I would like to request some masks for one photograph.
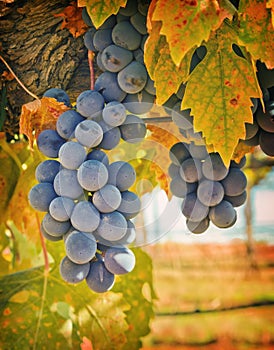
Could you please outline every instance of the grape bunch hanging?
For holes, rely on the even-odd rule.
[[[64,240],[66,255],[60,263],[60,274],[67,283],[78,283],[85,280],[91,290],[101,293],[111,289],[115,281],[115,275],[122,275],[132,271],[135,265],[135,257],[133,251],[128,247],[136,238],[135,226],[132,220],[140,211],[141,203],[137,195],[130,190],[136,179],[135,170],[128,162],[120,161],[110,163],[107,152],[117,146],[121,140],[131,143],[138,143],[146,136],[146,126],[140,115],[147,113],[153,106],[156,93],[154,83],[150,78],[144,64],[144,45],[147,37],[146,20],[148,4],[134,0],[128,0],[126,7],[121,7],[117,14],[111,16],[96,30],[84,8],[83,18],[90,28],[84,36],[84,43],[87,49],[96,53],[96,61],[101,73],[95,81],[93,90],[84,91],[78,96],[75,107],[71,107],[69,96],[63,90],[54,88],[45,92],[44,96],[53,97],[71,108],[59,116],[56,125],[56,130],[43,130],[37,140],[38,148],[48,159],[39,164],[36,170],[37,185],[32,188],[29,194],[29,202],[35,209],[46,213],[41,224],[41,231],[44,237],[51,241]],[[187,228],[194,233],[202,233],[208,229],[210,222],[221,228],[231,227],[236,221],[237,215],[235,208],[245,203],[247,181],[242,169],[245,163],[245,156],[238,164],[232,160],[229,168],[225,167],[218,153],[209,153],[204,145],[201,145],[202,135],[193,131],[193,118],[190,110],[180,110],[185,88],[183,83],[177,93],[171,96],[164,106],[167,113],[178,127],[185,139],[190,139],[191,143],[179,142],[171,148],[169,174],[171,179],[170,188],[173,195],[182,198],[182,213],[186,218]],[[262,86],[267,109],[263,113],[259,100],[253,100],[254,124],[246,124],[246,138],[243,142],[254,145],[260,144],[263,151],[270,156],[274,155],[273,142],[273,94],[268,81],[268,86]],[[206,48],[202,45],[194,52],[190,66],[190,73],[206,54]]]

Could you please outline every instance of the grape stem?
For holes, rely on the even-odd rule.
[[[90,89],[93,90],[94,90],[95,76],[94,71],[94,67],[93,62],[95,55],[93,51],[89,50],[88,51],[88,61],[90,73]]]
[[[172,122],[172,117],[151,117],[149,118],[142,118],[143,121],[148,124],[161,123]]]
[[[31,96],[36,99],[38,99],[40,98],[29,90],[27,88],[16,75],[12,69],[3,57],[0,54],[0,60],[3,62],[10,72],[14,77],[18,83],[23,89],[24,90]]]

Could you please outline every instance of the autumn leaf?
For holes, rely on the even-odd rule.
[[[261,97],[252,63],[246,59],[235,54],[232,48],[232,44],[237,40],[236,34],[229,24],[224,22],[222,26],[216,33],[212,35],[210,40],[206,43],[207,53],[204,59],[198,64],[190,76],[186,86],[185,94],[182,103],[182,109],[191,108],[191,113],[194,117],[194,132],[202,131],[207,143],[213,145],[215,152],[219,152],[225,164],[228,166],[233,153],[238,143],[239,139],[245,139],[245,122],[252,123],[253,117],[251,109],[252,103],[250,97]]]
[[[229,13],[229,9],[227,7],[227,11],[221,11],[218,1],[205,0],[201,1],[193,0],[176,1],[172,0],[158,0],[152,17],[153,21],[161,21],[162,23],[160,34],[165,35],[170,49],[171,56],[175,64],[178,66],[185,55],[193,46],[200,46],[203,40],[207,41],[212,30],[216,30],[221,24],[225,17],[229,16],[231,18],[234,13]]]
[[[93,347],[91,342],[87,337],[83,337],[83,341],[80,346],[81,346],[81,350],[93,350]]]
[[[274,28],[274,0],[267,0],[266,7],[267,8],[271,9],[272,27],[273,26]]]
[[[240,161],[245,155],[249,153],[253,153],[255,148],[254,146],[250,146],[246,145],[243,141],[240,140],[235,149],[232,156],[232,160],[236,161],[236,163],[239,163]]]
[[[55,98],[43,97],[42,99],[33,101],[25,104],[22,107],[20,118],[20,133],[25,134],[28,138],[30,147],[33,148],[33,142],[38,136],[40,132],[46,129],[55,129],[56,122],[59,115],[69,109],[63,102],[57,102]]]
[[[244,45],[251,55],[254,60],[260,60],[264,62],[269,69],[274,68],[274,52],[273,48],[274,38],[273,15],[271,21],[271,11],[265,7],[267,6],[271,6],[273,14],[273,3],[266,2],[266,0],[259,1],[255,0],[241,0],[239,7],[239,37],[238,41],[240,45]]]
[[[62,12],[58,14],[54,14],[54,17],[62,17],[63,21],[61,25],[61,29],[68,29],[71,34],[76,38],[82,35],[87,31],[88,27],[85,23],[82,18],[82,9],[78,8],[76,2],[71,2],[70,5],[65,8]]]
[[[100,27],[105,21],[105,20],[113,14],[117,14],[117,11],[118,13],[120,7],[125,7],[127,0],[106,0],[102,1],[86,0],[82,0],[78,2],[78,6],[86,6],[87,11],[93,23],[96,28]]]

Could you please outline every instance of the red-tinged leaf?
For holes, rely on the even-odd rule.
[[[272,25],[274,28],[274,0],[267,0],[266,7],[271,10]]]
[[[173,94],[177,92],[181,84],[185,82],[188,76],[191,58],[195,48],[191,48],[187,54],[185,55],[180,64],[179,67],[175,65],[170,55],[170,51],[167,42],[166,45],[161,49],[159,58],[155,68],[154,78],[156,90],[156,102],[160,105],[167,101],[169,97]]]
[[[274,68],[274,52],[273,48],[274,38],[273,16],[271,17],[271,11],[266,8],[266,0],[256,1],[258,0],[241,0],[239,7],[239,44],[245,46],[252,56],[253,60],[260,60],[264,62],[269,69]]]
[[[86,1],[81,1],[81,5],[82,7],[84,2],[89,15],[93,23],[96,28],[100,27],[105,21],[105,20],[113,14],[117,14],[117,11],[118,13],[120,7],[125,7],[127,2],[127,0],[102,0],[104,1],[96,0],[98,1],[90,0],[84,0]]]
[[[157,1],[158,0],[152,0],[150,3],[148,10],[147,17],[147,27],[148,33],[150,33],[152,29],[153,25],[152,20],[153,13],[155,9]]]
[[[81,350],[93,350],[93,347],[91,342],[88,338],[84,336],[83,338],[83,342],[80,344],[81,348]]]
[[[173,0],[158,0],[153,15],[152,19],[156,21],[162,21],[161,34],[165,35],[170,48],[171,56],[175,64],[179,65],[185,54],[194,46],[198,46],[205,40],[206,42],[209,38],[211,31],[217,29],[227,15],[227,11],[221,11],[218,1],[206,0],[200,0],[202,1],[192,0],[175,1]]]
[[[244,156],[249,153],[253,153],[255,148],[256,147],[246,145],[244,142],[240,141],[239,142],[234,151],[232,158],[234,160],[238,163],[240,162],[240,161],[243,157]]]
[[[88,27],[85,23],[82,18],[82,9],[79,8],[75,2],[71,2],[70,5],[65,8],[62,13],[56,14],[53,15],[56,17],[62,17],[63,19],[62,26],[61,24],[61,29],[68,29],[71,34],[76,38],[82,35],[87,31]]]
[[[69,109],[64,103],[56,101],[56,99],[47,97],[43,97],[42,99],[33,101],[23,105],[22,108],[20,118],[20,133],[24,134],[28,137],[29,141],[30,147],[33,148],[33,142],[38,136],[40,132],[46,129],[55,129],[56,121],[60,114]]]
[[[225,164],[228,166],[239,140],[245,138],[245,122],[252,123],[253,117],[251,109],[252,103],[250,97],[260,97],[260,93],[252,62],[235,54],[232,48],[232,44],[237,40],[237,36],[229,24],[224,22],[222,26],[217,32],[213,34],[210,40],[206,43],[207,53],[205,57],[195,68],[188,80],[182,105],[182,109],[191,108],[191,113],[194,117],[194,132],[202,131],[207,143],[213,145],[215,152],[219,152]]]

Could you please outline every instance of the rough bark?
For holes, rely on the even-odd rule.
[[[27,0],[21,1],[17,0],[5,9],[4,15],[0,19],[0,40],[1,54],[8,63],[25,86],[40,98],[46,90],[52,87],[57,87],[65,89],[73,101],[81,91],[89,88],[89,70],[87,58],[87,51],[83,43],[83,37],[74,38],[67,29],[60,29],[62,18],[53,15],[59,13],[72,2],[68,0],[61,1],[57,0],[48,1],[40,0]],[[18,121],[22,104],[34,100],[18,84],[15,80],[2,82],[2,88],[4,83],[7,89],[7,112],[8,116],[7,121],[11,130],[15,133],[18,131]],[[0,75],[8,69],[0,62]]]

